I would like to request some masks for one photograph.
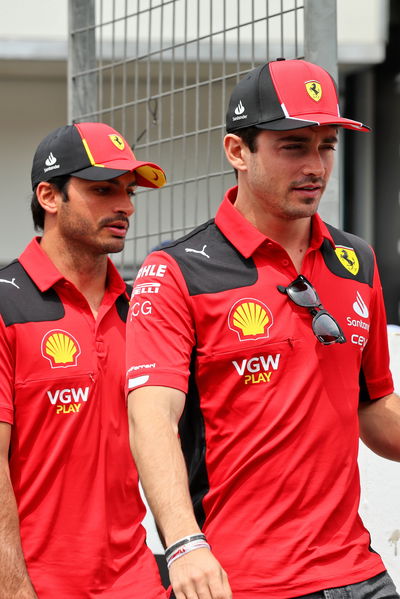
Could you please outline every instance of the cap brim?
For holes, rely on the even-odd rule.
[[[370,131],[370,128],[362,123],[349,119],[325,114],[321,114],[313,113],[315,114],[301,115],[301,118],[287,117],[264,123],[253,125],[257,128],[267,130],[283,131],[287,130],[303,128],[311,126],[321,126],[326,125],[339,126],[348,129],[365,132]]]
[[[96,181],[102,181],[115,178],[129,172],[135,172],[136,178],[136,185],[141,186],[155,188],[161,188],[166,182],[166,177],[164,171],[157,165],[153,163],[147,162],[119,160],[112,162],[112,168],[108,166],[95,165],[70,173],[70,175],[75,176],[82,179]]]

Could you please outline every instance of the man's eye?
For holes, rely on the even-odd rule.
[[[127,192],[130,197],[135,197],[136,195],[136,191],[134,190],[128,190]]]

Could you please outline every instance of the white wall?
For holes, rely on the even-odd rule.
[[[0,0],[0,174],[2,183],[0,195],[0,265],[9,262],[21,252],[34,233],[29,207],[31,190],[30,181],[30,172],[33,154],[39,142],[51,130],[66,123],[67,115],[66,78],[67,30],[68,0],[17,0]]]
[[[0,0],[0,39],[4,40],[21,39],[47,40],[51,39],[56,40],[66,40],[67,24],[68,0],[16,0],[12,2],[9,0]]]
[[[59,67],[59,73],[50,80],[43,74],[32,79],[27,71],[19,78],[6,77],[1,78],[0,109],[1,128],[0,147],[0,164],[2,185],[0,195],[0,264],[9,262],[19,254],[33,235],[33,228],[30,210],[30,198],[31,194],[30,175],[33,154],[38,144],[47,132],[65,124],[67,111],[66,98],[65,67],[62,63]]]

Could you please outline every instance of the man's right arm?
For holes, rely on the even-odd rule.
[[[11,430],[11,425],[0,421],[0,579],[1,599],[37,599],[37,595],[34,590],[28,575],[21,546],[18,515],[16,502],[10,478],[8,458]]]
[[[200,532],[193,510],[189,492],[186,468],[178,437],[178,423],[184,407],[185,397],[184,392],[165,387],[149,386],[137,389],[129,394],[128,402],[131,446],[145,493],[167,547],[184,537]],[[177,599],[188,597],[210,599],[231,599],[231,593],[226,573],[208,549],[201,548],[186,554],[172,563],[169,571],[171,583]]]

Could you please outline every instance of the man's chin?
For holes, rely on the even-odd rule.
[[[103,249],[105,254],[110,254],[117,253],[121,252],[124,248],[125,244],[125,239],[116,239],[114,240],[109,242],[103,245]]]
[[[314,204],[310,205],[304,205],[302,206],[287,212],[286,214],[287,220],[293,220],[312,217],[318,210],[318,204]]]

